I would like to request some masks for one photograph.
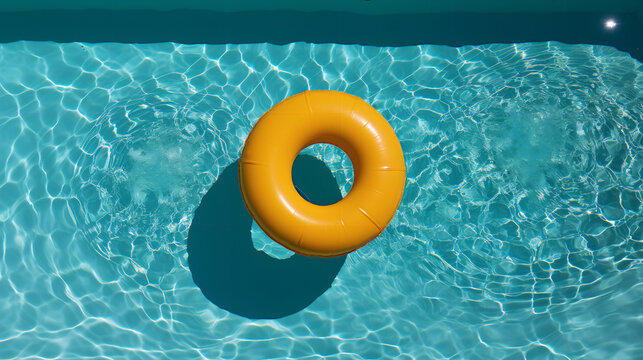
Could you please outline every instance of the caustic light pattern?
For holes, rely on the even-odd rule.
[[[170,358],[425,359],[635,359],[643,350],[643,266],[643,219],[641,215],[643,164],[643,65],[625,54],[608,47],[543,43],[465,47],[422,46],[395,48],[307,44],[210,46],[167,44],[140,45],[19,42],[0,46],[0,358],[73,358],[93,356],[150,359]],[[193,282],[187,263],[186,237],[196,206],[224,168],[238,159],[244,139],[258,118],[281,99],[308,89],[341,90],[363,98],[389,119],[403,146],[408,174],[406,191],[398,213],[382,236],[349,257],[329,290],[303,311],[276,320],[251,320],[226,312],[208,301]],[[350,161],[333,146],[316,146],[307,151],[327,162],[344,196],[352,183]]]

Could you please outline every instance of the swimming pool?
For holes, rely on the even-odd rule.
[[[393,48],[353,45],[295,43],[281,46],[264,44],[221,45],[52,43],[23,41],[0,45],[0,160],[4,165],[0,180],[0,311],[0,358],[186,358],[251,359],[261,358],[332,359],[491,359],[636,359],[642,351],[643,220],[641,216],[643,164],[643,65],[629,55],[609,47],[550,42],[456,47],[423,45]],[[234,167],[249,129],[263,113],[283,98],[308,89],[333,89],[360,96],[379,110],[395,129],[405,153],[408,179],[401,207],[384,234],[364,248],[330,265],[304,263],[300,271],[323,267],[333,285],[320,291],[304,308],[273,320],[214,304],[194,282],[187,239],[194,212],[210,187],[219,186]],[[349,190],[352,175],[349,160],[332,146],[316,146],[306,152],[325,161],[342,196]],[[244,230],[257,246],[283,259],[291,255],[265,241],[255,225],[248,223]],[[282,297],[297,297],[303,282],[279,290]],[[212,253],[212,258],[222,262],[228,254]],[[245,296],[265,293],[250,287]]]

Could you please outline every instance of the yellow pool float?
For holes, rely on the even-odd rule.
[[[247,208],[256,222],[270,238],[287,248],[302,255],[328,257],[343,255],[360,248],[381,234],[393,217],[401,201],[405,184],[405,165],[401,146],[392,128],[379,112],[360,98],[340,91],[307,91],[290,97],[277,104],[263,115],[254,126],[246,140],[239,164],[239,178],[242,195]],[[351,160],[354,171],[354,181],[350,192],[340,201],[331,205],[321,206],[310,203],[299,195],[292,182],[292,166],[297,155],[305,148],[316,143],[330,143],[342,149]]]

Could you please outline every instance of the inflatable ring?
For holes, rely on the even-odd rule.
[[[342,92],[332,91],[307,91],[288,98],[277,104],[263,115],[255,125],[246,139],[239,165],[239,181],[244,202],[254,220],[270,238],[289,249],[303,255],[325,257],[337,256],[349,253],[363,246],[381,234],[393,217],[401,201],[405,184],[405,166],[401,146],[392,128],[380,113],[360,98]],[[332,205],[322,206],[313,204],[301,197],[292,183],[292,166],[297,155],[305,148],[316,143],[329,143],[342,149],[351,160],[354,171],[354,181],[350,192],[340,201]]]

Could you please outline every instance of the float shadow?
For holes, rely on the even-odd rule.
[[[345,261],[345,256],[330,258],[309,257],[296,254],[289,258],[280,260],[254,248],[251,236],[252,219],[243,202],[238,181],[238,160],[227,167],[204,197],[196,211],[188,234],[188,262],[194,281],[208,299],[220,308],[251,319],[264,319],[279,318],[298,312],[309,305],[329,288]],[[298,188],[311,202],[322,205],[339,201],[342,197],[333,175],[324,163],[312,156],[299,155],[293,167],[293,181]]]

